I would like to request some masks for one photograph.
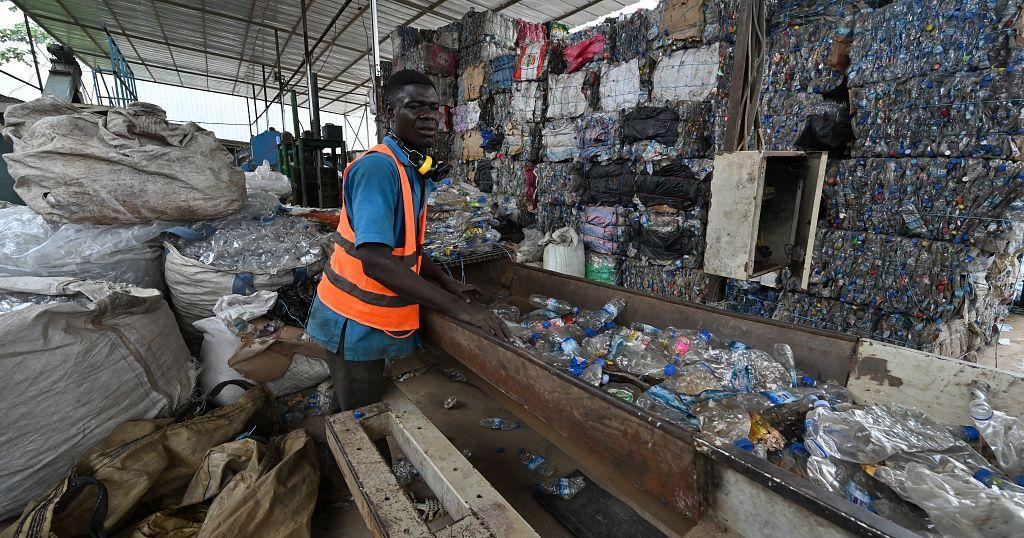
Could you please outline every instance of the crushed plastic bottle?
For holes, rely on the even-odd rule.
[[[734,398],[726,398],[718,400],[712,399],[691,406],[690,411],[697,419],[701,431],[731,442],[738,439],[746,439],[750,431],[751,421],[749,414]]]
[[[582,371],[580,375],[581,379],[590,385],[597,386],[608,383],[608,375],[603,373],[603,368],[607,362],[602,358],[598,357],[592,361]]]
[[[988,394],[990,387],[982,382],[975,381],[969,390],[972,400],[970,404],[970,414],[982,438],[992,451],[1000,468],[1008,475],[1015,478],[1024,474],[1024,423],[1020,419],[1006,414],[993,408]]]
[[[392,471],[399,486],[405,486],[412,483],[415,480],[420,477],[420,473],[413,464],[404,458],[397,458],[392,466]]]
[[[608,383],[602,386],[605,391],[619,399],[631,404],[634,404],[641,393],[641,390],[636,386],[624,383]]]
[[[483,418],[480,422],[481,427],[494,430],[506,430],[504,431],[513,430],[519,428],[519,423],[515,421],[509,421],[499,418]]]
[[[579,316],[575,323],[585,328],[598,329],[602,327],[606,324],[616,319],[619,314],[626,304],[624,300],[617,298],[611,300],[599,309]]]
[[[555,468],[550,462],[540,455],[533,453],[521,448],[518,452],[521,462],[530,470],[546,478],[552,476],[555,472]]]
[[[549,480],[542,483],[537,486],[538,492],[549,495],[556,495],[566,500],[573,498],[577,493],[585,487],[587,481],[582,477],[563,477],[561,478]]]
[[[442,404],[444,408],[449,410],[454,409],[459,406],[459,401],[454,395],[445,399]]]
[[[798,380],[793,352],[791,348],[788,344],[778,343],[774,347],[774,353],[773,355],[774,359],[785,367],[790,376],[790,387],[798,387]]]

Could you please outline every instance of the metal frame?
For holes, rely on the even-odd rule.
[[[97,104],[103,104],[104,99],[109,107],[123,107],[138,100],[138,95],[135,76],[134,72],[111,35],[107,32],[108,44],[108,56],[111,66],[109,70],[97,64],[92,67],[95,97]],[[107,84],[106,75],[113,76],[113,87]],[[101,80],[106,93],[101,92]]]

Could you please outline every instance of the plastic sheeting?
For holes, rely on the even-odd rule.
[[[606,38],[601,33],[574,44],[566,47],[562,52],[566,60],[565,74],[575,73],[588,63],[595,60],[600,59],[606,55]]]
[[[589,98],[583,87],[589,75],[585,70],[571,74],[549,76],[547,98],[547,118],[553,119],[577,117],[589,110]]]
[[[631,109],[646,99],[646,92],[641,89],[638,60],[634,59],[620,64],[603,64],[601,68],[599,91],[600,99],[600,109],[606,112],[616,112],[622,110]]]
[[[516,45],[520,46],[544,42],[547,38],[547,29],[545,23],[535,23],[523,20],[516,20],[517,29],[516,40]]]
[[[520,46],[516,61],[514,76],[515,81],[540,80],[546,77],[547,53],[547,41],[540,41],[542,42],[531,43]]]
[[[144,288],[164,289],[160,234],[176,224],[159,221],[136,225],[101,225],[49,223],[25,206],[11,206],[0,211],[0,277],[31,276],[51,277],[65,276],[124,283]]]
[[[668,146],[674,145],[678,138],[679,114],[673,109],[669,107],[659,107],[639,106],[625,113],[622,126],[622,140],[625,144],[646,140],[654,140]]]
[[[618,156],[620,126],[618,113],[608,113],[597,112],[584,115],[581,122],[580,145],[580,159],[586,161],[607,161]]]
[[[678,100],[697,101],[706,99],[717,86],[720,64],[718,43],[704,47],[675,51],[661,58],[658,62],[653,75],[652,101],[673,101]]]
[[[579,143],[580,135],[580,121],[575,119],[564,119],[545,123],[542,134],[543,138],[544,158],[549,161],[577,160],[580,153]]]
[[[513,117],[518,121],[522,123],[540,123],[544,117],[544,106],[546,93],[544,82],[513,82],[512,107]]]

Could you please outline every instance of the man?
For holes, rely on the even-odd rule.
[[[390,130],[382,142],[355,160],[344,172],[341,216],[330,261],[320,282],[307,325],[307,333],[330,353],[328,363],[339,404],[343,410],[366,405],[380,400],[385,361],[413,354],[420,345],[418,333],[420,305],[435,309],[501,337],[508,338],[507,326],[489,311],[468,301],[480,291],[446,275],[421,253],[428,195],[434,184],[420,173],[429,173],[424,165],[437,133],[439,105],[437,92],[430,78],[413,70],[400,70],[389,77],[384,90],[384,107]]]

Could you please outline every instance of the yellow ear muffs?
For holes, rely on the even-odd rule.
[[[424,175],[424,176],[432,169],[433,165],[433,161],[431,156],[427,155],[424,159],[423,163],[418,169],[419,174]]]

